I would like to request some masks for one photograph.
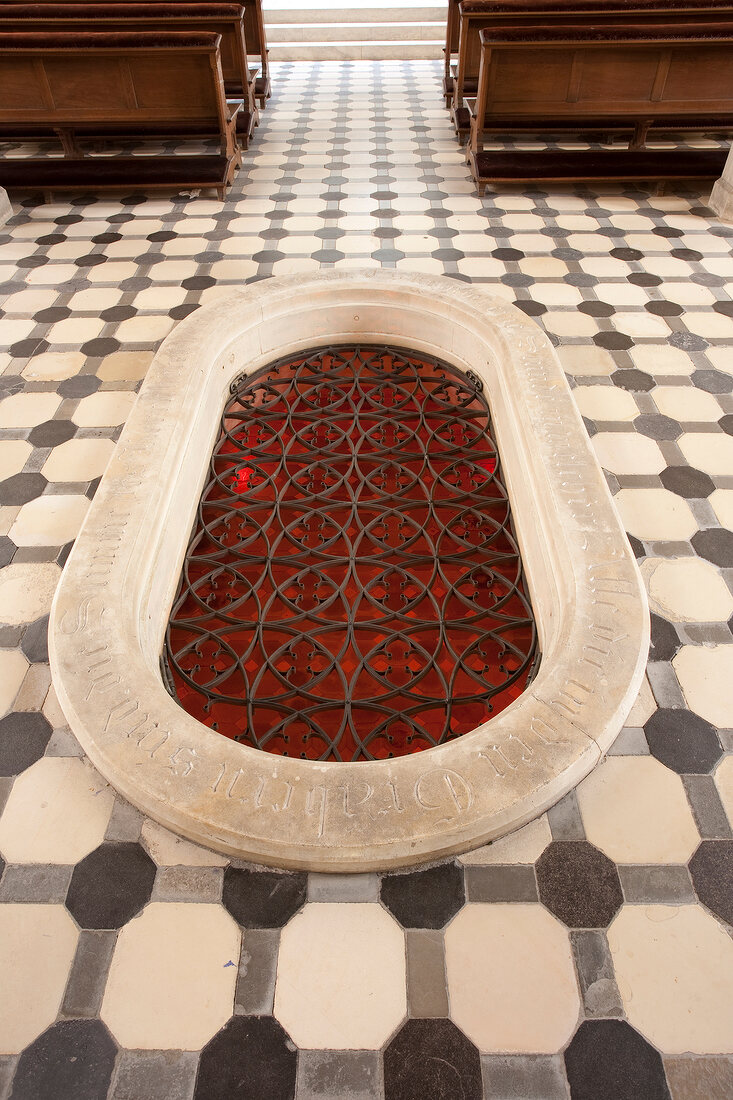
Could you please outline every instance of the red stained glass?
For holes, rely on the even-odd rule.
[[[469,376],[428,357],[384,347],[325,348],[287,359],[239,382],[227,404],[167,632],[163,665],[173,692],[187,712],[224,735],[269,752],[312,759],[356,761],[419,752],[471,731],[521,695],[538,662],[536,633],[486,401]]]

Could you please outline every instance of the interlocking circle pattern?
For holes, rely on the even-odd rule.
[[[330,347],[288,358],[233,384],[167,630],[163,665],[170,688],[187,712],[222,734],[267,752],[316,760],[358,761],[398,756],[435,746],[476,728],[512,702],[525,688],[538,663],[536,631],[486,403],[478,383],[438,360],[388,347]]]

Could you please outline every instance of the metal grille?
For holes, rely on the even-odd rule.
[[[525,688],[538,658],[536,634],[486,404],[478,381],[437,360],[393,347],[328,347],[283,360],[232,385],[167,632],[163,665],[174,694],[189,713],[227,736],[269,752],[312,759],[354,761],[403,755],[438,745],[477,727],[512,702]]]

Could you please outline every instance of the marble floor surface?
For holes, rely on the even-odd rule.
[[[662,196],[637,187],[513,188],[477,199],[442,103],[439,62],[286,64],[275,71],[273,96],[225,204],[196,196],[21,200],[0,235],[0,984],[0,1098],[18,1100],[506,1100],[729,1100],[733,1095],[733,317],[733,229],[719,224],[706,206],[707,190],[674,187]],[[61,569],[157,346],[180,319],[243,281],[326,268],[343,270],[381,266],[483,284],[532,316],[555,344],[642,569],[653,614],[648,678],[608,759],[552,810],[513,835],[461,858],[409,873],[347,876],[278,873],[228,860],[173,836],[132,808],[94,772],[67,726],[50,682],[46,630],[50,603]]]

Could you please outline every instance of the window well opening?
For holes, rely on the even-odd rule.
[[[418,752],[472,732],[522,694],[539,663],[536,630],[487,404],[479,380],[431,357],[391,347],[354,345],[324,348],[290,356],[232,383],[167,629],[162,664],[168,688],[190,715],[228,738],[282,756],[329,761],[375,760]]]

